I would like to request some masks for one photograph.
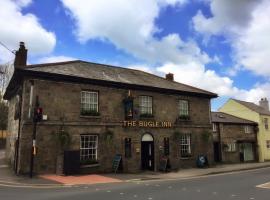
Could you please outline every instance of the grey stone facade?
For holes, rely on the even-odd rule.
[[[133,90],[131,91],[134,98],[134,104],[138,104],[138,95],[148,95],[153,97],[153,113],[154,117],[151,119],[141,119],[139,120],[164,121],[172,122],[172,128],[151,128],[129,127],[123,127],[124,115],[123,99],[127,96],[128,90],[93,85],[81,84],[34,79],[34,85],[33,96],[39,95],[40,106],[43,108],[43,114],[48,116],[48,120],[38,123],[37,130],[37,154],[35,160],[35,171],[38,173],[55,173],[58,150],[54,135],[60,128],[63,122],[65,130],[69,133],[72,139],[70,150],[80,150],[80,134],[97,134],[99,139],[98,148],[98,166],[93,167],[95,172],[108,172],[112,171],[112,161],[115,154],[120,154],[124,155],[124,138],[132,138],[132,155],[130,159],[123,156],[123,168],[124,172],[137,172],[141,170],[141,139],[144,133],[150,133],[154,137],[155,149],[155,170],[159,169],[159,161],[163,154],[163,137],[170,137],[170,153],[169,158],[172,169],[195,166],[198,154],[206,154],[211,164],[213,155],[211,137],[208,141],[202,138],[202,134],[211,131],[210,120],[210,100],[206,98],[191,96],[171,95],[145,91]],[[22,123],[20,143],[18,172],[22,173],[27,173],[29,169],[33,125],[32,120],[28,115],[29,110],[30,86],[30,79],[24,79],[23,90],[23,99],[21,125]],[[82,90],[99,91],[99,106],[100,116],[85,117],[80,115],[80,94]],[[191,133],[192,155],[188,158],[181,158],[180,153],[180,145],[176,137],[176,133]],[[178,115],[178,99],[186,99],[189,101],[190,113],[190,120],[186,121],[177,121]],[[113,134],[112,140],[108,141],[104,139],[104,133],[109,129]]]
[[[160,161],[165,157],[169,159],[171,169],[176,169],[195,166],[198,155],[207,155],[209,164],[213,164],[213,155],[211,127],[210,99],[218,96],[216,94],[173,81],[173,74],[169,74],[164,78],[141,71],[82,61],[75,61],[34,65],[26,66],[27,50],[22,41],[16,55],[14,64],[15,68],[13,76],[8,86],[4,97],[10,103],[7,145],[7,156],[17,173],[30,173],[31,156],[34,155],[34,173],[63,173],[63,167],[63,154],[64,150],[75,151],[80,171],[86,173],[111,172],[114,157],[118,154],[122,155],[123,172],[138,172],[145,168],[144,164],[148,164],[147,169],[156,170],[160,169]],[[84,116],[81,109],[81,98],[82,91],[94,91],[98,98],[98,108],[92,116]],[[89,135],[87,151],[94,153],[95,163],[82,163],[82,157],[84,150],[82,139],[84,134],[89,134],[96,140],[89,142]],[[140,96],[148,96],[152,101],[151,113],[143,116],[138,114]],[[36,125],[36,140],[33,140],[34,131],[33,113],[37,113],[37,101],[42,109],[44,119]],[[133,111],[129,110],[132,115],[127,116],[127,105],[125,99],[132,96]],[[185,106],[184,115],[179,113],[179,100],[184,100]],[[150,124],[141,126],[125,126],[129,124]],[[86,161],[94,160],[91,154]],[[68,157],[65,161],[73,160]],[[59,140],[60,136],[66,140]],[[124,121],[129,117],[129,122]],[[18,140],[15,146],[14,140]],[[64,145],[65,141],[71,141]],[[16,118],[12,117],[16,114]]]

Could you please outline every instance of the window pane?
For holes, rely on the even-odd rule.
[[[152,97],[150,96],[141,96],[140,95],[139,100],[140,114],[150,114],[151,116],[152,112]]]
[[[188,101],[186,100],[179,100],[179,115],[182,116],[188,116],[189,114]]]
[[[82,91],[81,94],[81,110],[83,111],[94,112],[98,112],[98,92],[92,92],[86,91]]]
[[[89,160],[93,160],[91,161],[97,160],[98,137],[97,135],[81,135],[80,146],[80,160],[82,161]]]

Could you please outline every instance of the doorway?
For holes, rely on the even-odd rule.
[[[141,164],[142,170],[154,170],[154,140],[152,135],[148,134],[144,134],[142,138],[141,145]]]
[[[214,148],[214,161],[217,163],[221,162],[221,153],[220,146],[220,142],[214,142],[213,146]]]

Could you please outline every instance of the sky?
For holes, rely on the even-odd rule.
[[[226,102],[229,98],[233,98],[256,103],[263,97],[270,98],[270,0],[264,0],[127,0],[9,0],[0,0],[0,42],[11,50],[17,50],[20,41],[24,41],[28,51],[28,64],[32,64],[73,60],[81,60],[138,69],[143,70],[164,77],[166,73],[173,73],[176,81],[187,84],[217,93],[220,96],[212,101],[212,110],[216,110]],[[13,62],[15,55],[0,45],[0,64]]]

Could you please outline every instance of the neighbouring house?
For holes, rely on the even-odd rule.
[[[259,105],[256,105],[255,103],[237,100],[235,99],[230,99],[218,110],[221,112],[227,113],[232,115],[238,117],[252,121],[256,122],[258,125],[258,131],[257,136],[258,148],[259,160],[260,162],[269,161],[270,159],[270,132],[269,128],[270,114],[268,101],[266,98],[262,98],[259,103]]]
[[[14,74],[7,88],[4,98],[9,101],[9,116],[8,130],[10,134],[7,139],[7,155],[17,173],[29,173],[31,157],[34,153],[34,173],[56,173],[64,165],[77,165],[78,161],[81,172],[112,172],[113,159],[117,156],[121,159],[124,172],[139,172],[143,170],[158,170],[161,166],[161,160],[169,159],[170,168],[175,169],[186,167],[195,167],[197,156],[202,154],[207,156],[210,164],[213,163],[213,153],[211,132],[212,128],[210,116],[210,100],[218,96],[216,94],[173,81],[173,74],[168,74],[164,78],[142,71],[82,61],[74,61],[33,65],[26,65],[27,50],[22,42],[20,48],[16,53]],[[35,127],[33,120],[33,114],[36,110],[36,116],[42,114],[42,121],[38,122],[36,128],[36,137],[32,137]],[[64,164],[61,163],[62,150],[65,150],[64,157]]]
[[[214,158],[215,162],[220,163],[218,162],[227,163],[234,163],[247,162],[258,161],[257,148],[257,133],[258,129],[257,126],[258,124],[252,121],[237,117],[221,112],[212,112],[213,136]]]

